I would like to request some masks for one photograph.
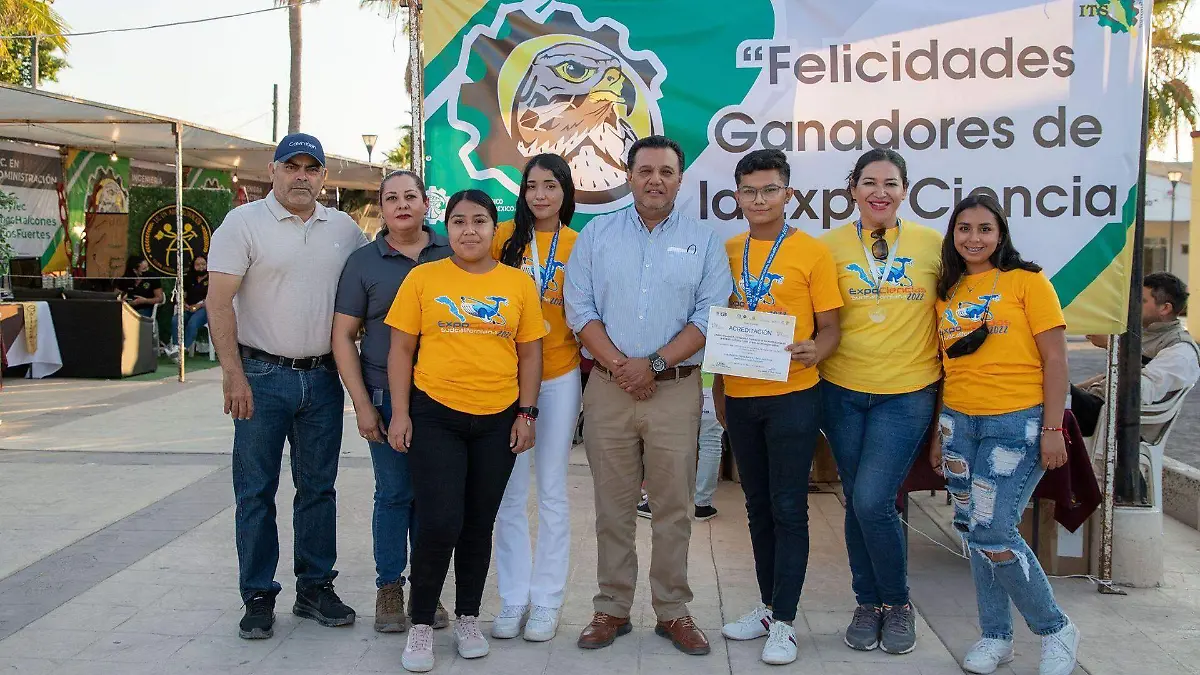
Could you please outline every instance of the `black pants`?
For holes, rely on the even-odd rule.
[[[432,625],[452,554],[456,565],[456,616],[478,616],[490,563],[494,524],[515,460],[509,441],[516,414],[516,401],[504,412],[488,415],[474,415],[454,410],[437,402],[423,392],[413,388],[409,410],[413,428],[408,460],[419,518],[410,576],[413,624]]]
[[[814,388],[775,396],[726,398],[726,422],[731,449],[737,465],[745,498],[757,578],[763,604],[772,608],[775,619],[789,622],[795,619],[807,569],[809,550],[808,486],[821,419],[820,389]]]

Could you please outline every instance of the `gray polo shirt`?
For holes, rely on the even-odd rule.
[[[355,222],[346,213],[317,204],[313,216],[306,222],[286,210],[271,192],[264,199],[248,203],[230,211],[212,237],[208,261],[210,271],[243,277],[234,301],[239,343],[276,355],[292,358],[314,357],[330,353],[332,321],[338,280],[349,256],[368,241]]]
[[[388,386],[386,368],[392,329],[383,322],[405,277],[416,265],[449,257],[452,253],[448,239],[423,225],[430,238],[429,244],[419,253],[416,261],[391,248],[385,239],[385,232],[381,231],[372,243],[354,252],[348,260],[338,285],[334,312],[364,320],[365,331],[361,341],[361,359],[365,383],[369,388],[386,390]]]

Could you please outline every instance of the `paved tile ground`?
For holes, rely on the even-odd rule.
[[[353,628],[328,630],[291,616],[290,487],[281,488],[281,545],[279,621],[275,639],[251,643],[235,637],[241,611],[236,584],[231,490],[228,486],[230,423],[219,414],[219,376],[212,371],[197,374],[190,383],[6,382],[0,409],[0,673],[397,673],[405,637],[372,632],[374,577],[370,543],[371,470],[365,447],[349,428],[339,484],[339,592],[360,614]],[[751,608],[757,597],[739,486],[722,482],[715,502],[722,516],[694,527],[689,569],[694,591],[693,613],[714,644],[710,657],[685,657],[654,633],[645,568],[649,558],[649,523],[638,522],[643,571],[633,616],[638,629],[606,651],[582,652],[573,643],[590,614],[595,582],[591,484],[582,452],[575,451],[570,474],[573,537],[572,566],[559,638],[548,644],[492,641],[494,652],[480,663],[457,660],[448,632],[438,634],[438,672],[596,674],[686,671],[691,675],[771,671],[757,659],[762,643],[731,643],[719,638],[719,626]],[[918,650],[904,657],[852,652],[839,637],[853,607],[841,528],[843,510],[831,488],[811,500],[812,551],[798,632],[802,657],[780,673],[949,675],[978,633],[967,564],[917,534],[910,542],[912,586],[920,614]],[[1099,596],[1086,580],[1054,580],[1056,593],[1087,635],[1080,672],[1200,673],[1200,534],[1170,521],[1167,586],[1122,597]],[[916,499],[913,525],[947,544],[937,500]],[[1008,673],[1034,673],[1038,648],[1026,630],[1020,628],[1020,657]],[[484,612],[499,611],[493,578],[489,580]]]

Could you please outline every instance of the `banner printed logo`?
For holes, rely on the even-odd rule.
[[[207,254],[212,233],[212,229],[202,214],[188,206],[183,206],[183,233],[181,238],[176,236],[176,206],[170,205],[156,211],[148,217],[142,229],[142,245],[144,256],[153,269],[164,274],[174,276],[177,272],[177,251],[182,238],[184,270],[190,270],[195,256]]]
[[[515,180],[499,168],[506,166],[521,171],[530,157],[545,151],[563,156],[572,168],[581,213],[600,213],[613,210],[628,201],[625,158],[636,139],[663,132],[658,101],[667,70],[657,56],[648,51],[634,51],[629,45],[629,30],[607,16],[590,23],[578,7],[554,1],[538,12],[514,8],[499,14],[491,26],[476,26],[464,41],[458,66],[446,82],[460,90],[447,92],[449,123],[471,138],[458,154],[473,179],[494,178],[515,194],[520,190]],[[490,56],[484,75],[476,82],[467,76],[468,60]],[[470,121],[461,106],[472,109],[494,126],[486,135]],[[506,28],[504,39],[496,38]]]
[[[1113,34],[1125,33],[1136,34],[1136,29],[1141,11],[1141,3],[1134,0],[1102,0],[1092,3],[1084,3],[1079,5],[1079,18],[1095,18],[1100,26],[1105,27]]]

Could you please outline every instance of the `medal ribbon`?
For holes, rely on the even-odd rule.
[[[881,297],[882,290],[885,285],[897,255],[901,234],[900,230],[901,224],[897,218],[897,238],[891,248],[890,254],[882,270],[877,269],[876,261],[866,243],[862,241],[863,229],[862,221],[860,218],[856,224],[858,238],[863,247],[865,258],[873,287],[876,292],[877,300]]]
[[[764,283],[764,278],[767,274],[784,240],[790,231],[790,227],[785,223],[779,234],[775,240],[765,261],[761,272],[758,278],[758,284],[752,287],[749,269],[749,258],[751,237],[748,232],[746,237],[743,254],[743,264],[742,277],[743,289],[745,293],[746,304],[748,311],[754,311],[762,298],[766,295],[767,287]]]
[[[532,275],[539,290],[539,299],[543,300],[554,273],[543,275],[543,269],[539,260],[539,253],[537,243],[537,232],[535,231],[530,243],[533,262]],[[550,269],[554,261],[562,227],[560,223],[552,239],[546,263],[546,269]]]

